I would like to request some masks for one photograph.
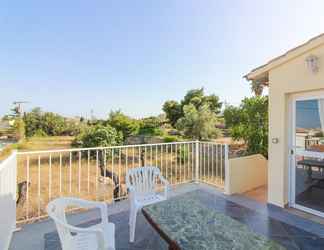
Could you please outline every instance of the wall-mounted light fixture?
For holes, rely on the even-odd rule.
[[[311,55],[306,58],[306,60],[307,68],[313,73],[317,73],[319,70],[319,61],[318,57],[314,55]]]

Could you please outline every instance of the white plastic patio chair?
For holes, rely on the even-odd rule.
[[[129,225],[130,233],[130,242],[134,242],[135,236],[136,221],[137,213],[143,206],[166,200],[168,195],[168,187],[169,183],[161,174],[159,168],[155,167],[148,166],[146,167],[140,167],[129,170],[126,175],[126,185],[129,191],[130,209]],[[164,193],[160,194],[156,193],[157,180],[160,180],[164,187]]]
[[[58,198],[50,202],[47,207],[47,211],[50,218],[54,219],[63,250],[115,250],[115,225],[108,222],[108,217],[106,204],[102,202],[96,202],[68,197],[63,198]],[[70,206],[84,208],[100,208],[101,222],[93,226],[82,228],[68,224],[65,215],[65,209]]]

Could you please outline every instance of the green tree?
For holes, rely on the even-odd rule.
[[[189,90],[179,104],[179,102],[171,100],[172,101],[166,101],[163,106],[163,110],[165,113],[172,126],[176,125],[179,119],[185,116],[184,107],[189,105],[193,105],[198,111],[202,107],[207,106],[210,111],[215,114],[219,114],[222,106],[222,104],[219,99],[219,97],[213,94],[211,95],[205,95],[203,87],[199,89],[195,89]]]
[[[153,117],[154,116],[150,117],[144,118],[141,120],[140,130],[139,128],[139,134],[143,135],[158,136],[163,135],[163,132],[161,128],[161,120],[157,117]]]
[[[31,112],[27,113],[25,113],[24,118],[25,126],[26,136],[29,137],[33,136],[36,132],[37,131],[42,130],[42,113],[41,109],[37,107],[38,108],[34,108]]]
[[[166,115],[166,117],[170,122],[172,126],[176,126],[175,125],[178,120],[178,119],[182,117],[182,107],[178,102],[171,100],[170,101],[166,101],[163,106],[163,108],[162,108]]]
[[[109,125],[104,126],[102,125],[97,125],[95,126],[89,127],[78,136],[77,136],[75,140],[73,141],[72,146],[77,147],[81,147],[85,148],[90,147],[105,147],[109,146],[118,145],[122,142],[123,138],[122,137],[122,133],[117,131],[117,130]]]
[[[57,114],[50,112],[44,112],[39,108],[35,108],[30,112],[25,114],[23,118],[25,124],[25,128],[26,136],[29,137],[36,135],[43,135],[56,136],[68,134],[71,128],[67,122],[65,118]]]
[[[109,117],[107,123],[118,131],[122,132],[124,139],[132,135],[134,135],[138,133],[140,126],[139,122],[135,119],[133,119],[129,117],[124,114],[119,110],[115,111],[110,112]]]
[[[235,106],[230,105],[226,107],[223,113],[226,128],[230,128],[239,123],[241,119],[241,110],[239,107],[235,107]]]
[[[46,134],[51,136],[60,135],[62,134],[65,128],[65,121],[63,117],[57,114],[50,112],[45,112],[42,117],[41,121],[42,121],[41,127],[42,129]]]
[[[210,109],[209,105],[206,104],[201,106],[197,109],[194,104],[190,103],[192,104],[185,105],[183,109],[185,115],[179,119],[176,125],[177,128],[182,131],[188,137],[193,138],[191,139],[206,140],[215,137],[219,136],[221,134],[220,130],[215,127],[218,121],[216,114]]]
[[[253,154],[260,153],[267,157],[268,153],[268,96],[256,96],[254,97],[244,99],[239,107],[235,107],[231,106],[227,107],[224,112],[224,116],[226,125],[230,128],[231,132],[231,136],[236,140],[244,140],[247,146],[247,154]]]

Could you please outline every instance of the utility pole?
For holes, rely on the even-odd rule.
[[[13,110],[16,116],[17,115],[19,118],[23,113],[23,104],[30,103],[26,101],[14,101],[13,104],[15,107],[14,106]]]

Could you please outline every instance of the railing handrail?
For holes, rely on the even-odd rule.
[[[186,144],[190,144],[198,142],[199,143],[203,143],[217,145],[229,145],[226,143],[221,143],[206,141],[182,141],[178,142],[170,142],[147,144],[121,145],[102,147],[96,147],[80,148],[62,149],[48,150],[28,151],[17,152],[18,155],[37,154],[53,153],[74,152],[84,151],[93,150],[115,149],[123,148],[140,147],[156,146],[167,145]]]

